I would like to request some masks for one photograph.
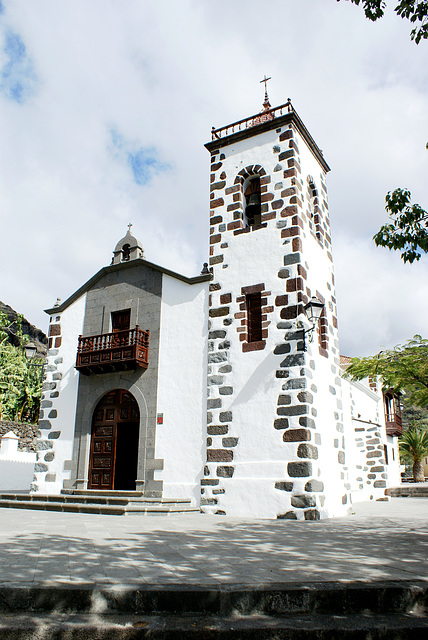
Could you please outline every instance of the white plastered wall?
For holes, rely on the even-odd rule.
[[[48,466],[48,472],[36,473],[36,482],[39,493],[60,494],[64,480],[70,479],[70,463],[72,455],[79,374],[75,368],[78,340],[78,336],[82,333],[86,299],[86,293],[61,312],[52,314],[53,320],[60,315],[59,323],[61,327],[61,346],[57,349],[50,349],[48,353],[46,381],[47,385],[53,381],[57,384],[55,390],[47,389],[44,393],[44,400],[53,404],[44,408],[44,419],[48,419],[52,425],[50,430],[41,430],[41,438],[38,444],[38,462]],[[44,455],[53,451],[55,458],[49,462],[44,461]],[[57,416],[49,419],[49,413],[53,410],[57,411]],[[51,443],[53,448],[43,449],[44,443]],[[59,431],[61,436],[51,439],[51,435]],[[51,393],[58,391],[58,397],[52,397]],[[55,477],[55,481],[46,481],[46,477],[51,478]]]
[[[199,504],[200,496],[200,479],[202,475],[205,457],[206,417],[206,361],[207,339],[207,306],[208,286],[207,282],[190,285],[167,275],[163,275],[159,353],[157,413],[163,415],[163,424],[157,424],[155,457],[163,459],[163,469],[155,472],[155,480],[163,480],[163,497],[180,498],[191,498],[195,504]]]

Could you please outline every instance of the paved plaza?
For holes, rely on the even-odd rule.
[[[320,582],[358,580],[368,581],[391,580],[426,580],[428,576],[428,500],[423,498],[394,498],[389,502],[362,503],[353,507],[354,514],[347,517],[317,521],[264,520],[195,514],[164,516],[108,516],[12,509],[0,509],[0,561],[2,586],[95,585],[158,585],[165,584],[210,585]]]

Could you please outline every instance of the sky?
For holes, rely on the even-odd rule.
[[[204,147],[213,125],[218,127],[259,112],[263,98],[262,76],[270,75],[269,94],[273,107],[290,99],[332,168],[327,178],[335,267],[341,353],[364,356],[401,343],[417,333],[428,337],[428,255],[412,265],[403,265],[398,253],[375,247],[371,237],[387,219],[384,207],[385,193],[398,187],[411,189],[413,200],[427,209],[428,40],[416,45],[409,38],[411,26],[388,9],[384,19],[371,23],[361,9],[344,0],[127,0],[0,0],[0,206],[1,226],[0,298],[46,332],[48,319],[43,309],[51,307],[59,296],[64,300],[104,265],[109,265],[114,247],[132,221],[134,234],[143,242],[146,259],[190,276],[198,274],[208,255],[209,154]]]

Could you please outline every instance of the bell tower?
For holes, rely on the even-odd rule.
[[[329,168],[321,151],[289,100],[281,106],[272,108],[267,93],[265,76],[265,99],[260,113],[212,131],[212,140],[205,145],[211,155],[210,198],[210,269],[214,275],[210,287],[208,365],[207,461],[201,483],[201,505],[205,512],[291,519],[313,519],[346,513],[349,497],[346,473],[340,379],[336,305],[326,183]],[[313,296],[324,306],[311,343],[308,338],[304,307]]]

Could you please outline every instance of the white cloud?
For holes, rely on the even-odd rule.
[[[410,299],[426,297],[426,259],[410,267],[401,265],[399,256],[373,247],[371,237],[385,220],[384,198],[387,191],[398,186],[410,188],[415,199],[425,206],[428,153],[424,147],[428,97],[425,41],[417,47],[409,38],[410,26],[390,11],[383,20],[370,24],[360,6],[329,0],[233,0],[217,0],[213,3],[196,0],[127,0],[126,4],[107,0],[34,0],[5,0],[0,22],[3,38],[12,31],[22,42],[35,79],[32,88],[20,105],[3,92],[0,98],[0,210],[2,214],[2,255],[0,297],[42,328],[47,326],[41,309],[70,294],[103,265],[110,263],[111,251],[131,221],[149,259],[186,274],[198,273],[207,256],[209,156],[202,144],[210,138],[211,125],[219,126],[259,111],[264,93],[260,80],[265,73],[271,75],[270,94],[273,105],[290,98],[323,151],[332,169],[328,182],[337,275],[341,344],[350,354],[376,350],[380,344],[401,342],[417,330],[427,335],[424,313],[416,323]],[[123,145],[113,153],[111,131],[118,131]],[[358,323],[351,290],[359,293]],[[3,51],[0,68],[8,62]]]

